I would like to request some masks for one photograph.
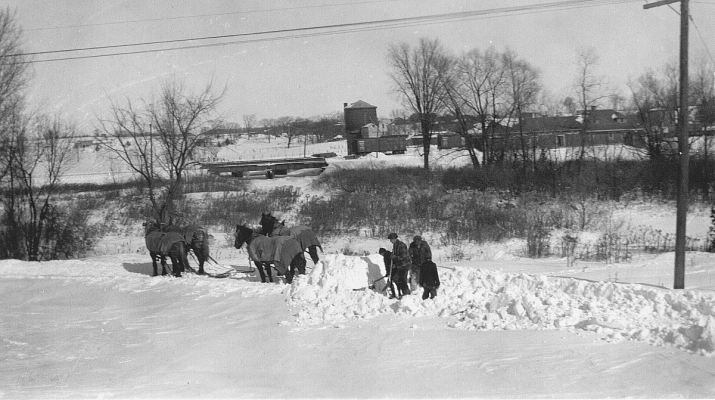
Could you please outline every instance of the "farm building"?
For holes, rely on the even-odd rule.
[[[462,135],[454,133],[441,133],[437,135],[437,145],[439,149],[462,148],[466,146],[466,138]]]
[[[345,132],[347,141],[348,155],[362,155],[374,152],[379,152],[396,154],[405,152],[407,144],[406,139],[408,135],[389,135],[385,125],[378,120],[376,111],[377,107],[360,100],[348,106],[348,103],[344,103]]]
[[[76,141],[72,146],[76,149],[85,149],[89,148],[91,149],[98,150],[100,145],[103,143],[100,140],[96,139],[84,139]]]
[[[591,146],[621,144],[636,146],[642,146],[639,133],[643,130],[633,119],[620,112],[610,109],[597,110],[593,108],[573,116],[558,116],[554,117],[544,116],[534,113],[525,113],[523,118],[512,127],[498,126],[494,127],[493,146],[498,147],[520,146],[525,145],[529,147],[546,148]]]
[[[360,131],[361,137],[366,138],[374,138],[378,137],[379,131],[379,126],[373,123],[368,123],[360,129]]]

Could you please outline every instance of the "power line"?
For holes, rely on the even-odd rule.
[[[692,13],[691,15],[690,13],[689,18],[695,28],[696,31],[711,61],[715,64],[715,58],[713,58],[713,54],[711,52],[707,43],[704,39],[700,30],[698,26],[695,22],[692,17]]]
[[[384,3],[402,1],[406,0],[376,0],[372,1],[326,4],[294,7],[290,7],[266,9],[224,13],[203,14],[183,16],[145,19],[124,21],[120,21],[99,23],[82,24],[50,27],[46,27],[26,29],[26,31],[35,31],[54,30],[102,26],[119,25],[135,23],[157,22],[164,21],[211,17],[221,17],[231,15],[252,14],[268,12],[285,11],[289,11],[305,9],[317,8],[336,7],[352,5],[362,5],[376,3]]]
[[[246,37],[251,36],[279,34],[287,34],[279,37],[259,38],[228,42],[191,45],[157,49],[150,49],[121,52],[53,58],[31,61],[19,61],[4,64],[16,64],[74,60],[146,53],[231,45],[233,44],[280,40],[315,36],[330,35],[380,29],[387,29],[434,23],[482,18],[496,14],[516,14],[520,15],[551,11],[597,6],[616,3],[633,2],[640,0],[572,0],[530,5],[498,8],[414,17],[409,17],[372,21],[284,29],[247,33],[180,39],[79,48],[55,50],[25,53],[24,55],[41,55],[85,51],[91,51],[188,42]],[[6,57],[19,56],[20,54],[3,56]],[[329,30],[326,32],[317,32],[320,30]],[[300,32],[314,32],[300,34]]]
[[[689,13],[688,18],[694,27],[705,49],[707,54],[711,61],[715,64],[715,59],[712,54],[707,43],[702,35],[700,30],[693,17],[692,13]],[[667,6],[675,13],[680,16],[680,12],[671,5],[669,3]],[[702,4],[713,4],[715,3],[701,2],[696,2]],[[647,4],[647,0],[646,1]]]

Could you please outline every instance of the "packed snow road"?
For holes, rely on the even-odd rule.
[[[32,263],[9,260],[0,261],[0,355],[0,398],[157,397],[215,398],[220,397],[511,397],[715,397],[715,364],[707,349],[713,298],[693,292],[671,297],[641,287],[527,276],[469,269],[445,270],[437,301],[422,302],[417,295],[394,301],[363,286],[381,271],[376,258],[327,254],[308,276],[299,277],[292,285],[261,283],[251,274],[234,274],[231,278],[217,279],[186,274],[184,278],[150,277],[151,266],[144,255],[124,255],[81,260]]]

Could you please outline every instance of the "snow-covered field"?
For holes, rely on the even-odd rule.
[[[0,398],[412,398],[426,397],[515,398],[600,398],[623,397],[656,398],[715,398],[715,254],[687,253],[685,290],[672,290],[674,254],[642,255],[625,264],[570,262],[564,259],[525,259],[518,256],[523,244],[514,241],[468,248],[468,261],[449,261],[448,250],[432,243],[442,282],[437,299],[422,301],[420,291],[401,300],[389,299],[380,291],[384,269],[377,248],[390,246],[389,241],[362,237],[335,238],[325,242],[321,261],[289,286],[283,283],[263,284],[249,268],[246,253],[217,237],[212,254],[223,265],[210,267],[215,271],[231,268],[232,275],[222,279],[186,274],[183,278],[151,277],[151,264],[140,237],[108,237],[98,247],[98,255],[86,259],[33,263],[11,260],[0,261]],[[640,204],[616,212],[622,218],[673,233],[675,210],[667,206]],[[329,169],[368,163],[374,166],[393,163],[422,165],[415,153],[405,155],[369,157],[356,160],[332,159]],[[702,236],[708,231],[708,212],[695,210],[689,215],[688,236]],[[291,184],[307,189],[312,176],[295,176],[251,182],[260,187]],[[437,155],[443,163],[467,162],[446,153]],[[344,256],[344,248],[370,256]]]

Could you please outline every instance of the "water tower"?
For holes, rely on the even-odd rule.
[[[359,135],[362,127],[370,123],[377,125],[379,125],[376,111],[377,107],[369,104],[361,100],[359,100],[348,107],[348,103],[344,103],[345,132],[349,135],[354,134]]]

